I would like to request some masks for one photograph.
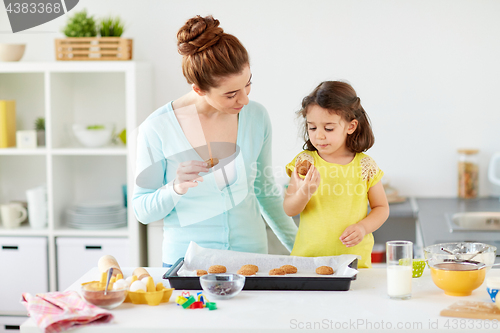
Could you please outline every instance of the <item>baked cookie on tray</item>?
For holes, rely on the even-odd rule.
[[[245,268],[241,267],[236,273],[244,276],[248,276],[255,275],[256,273],[256,271],[250,268]]]
[[[334,273],[334,271],[332,267],[326,266],[321,266],[316,269],[316,273],[320,275],[333,275]]]
[[[208,274],[206,270],[205,270],[197,269],[199,270],[195,270],[197,276],[201,276],[206,275]]]
[[[281,269],[285,270],[285,273],[288,274],[294,274],[298,272],[296,271],[298,271],[296,267],[292,265],[284,265],[280,267]]]
[[[286,273],[284,269],[280,268],[275,268],[277,269],[272,269],[269,271],[269,275],[286,275]]]
[[[257,273],[259,269],[257,265],[250,264],[246,264],[241,267],[241,269],[250,269],[254,271],[256,273]]]
[[[222,265],[213,265],[209,267],[208,272],[209,273],[211,274],[226,273],[226,267]]]

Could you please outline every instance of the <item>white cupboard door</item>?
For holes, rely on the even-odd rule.
[[[2,274],[0,274],[0,311],[2,314],[23,315],[27,314],[26,308],[21,303],[22,293],[29,293],[33,295],[48,292],[47,237],[0,237],[0,261],[2,269]]]
[[[103,255],[111,255],[115,257],[120,267],[125,267],[130,265],[129,242],[128,238],[90,238],[68,237],[57,237],[56,241],[57,253],[57,290],[63,291],[91,269],[97,267],[98,261]],[[95,279],[100,281],[100,276],[96,276]]]

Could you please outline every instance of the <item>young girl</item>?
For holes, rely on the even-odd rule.
[[[389,214],[389,206],[381,181],[383,173],[369,156],[363,153],[373,145],[374,138],[368,117],[360,103],[355,91],[349,84],[337,81],[326,81],[317,86],[312,93],[303,99],[301,110],[297,113],[304,118],[304,151],[285,167],[291,179],[284,199],[284,209],[287,215],[294,216],[300,213],[300,224],[291,255],[300,256],[331,256],[345,254],[355,254],[361,256],[357,267],[364,268],[371,267],[371,253],[374,242],[372,232],[378,229],[386,220]],[[309,154],[308,159],[314,162],[305,176],[300,175],[295,165],[301,154]],[[368,201],[372,211],[367,215]]]

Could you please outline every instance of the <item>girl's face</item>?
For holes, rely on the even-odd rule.
[[[221,112],[231,114],[238,114],[244,106],[248,104],[249,100],[248,96],[251,89],[251,75],[250,68],[247,64],[241,73],[222,78],[219,82],[219,86],[211,88],[209,91],[196,91],[199,95],[204,97],[207,103],[215,109]]]
[[[306,118],[308,129],[308,134],[312,144],[318,151],[319,154],[323,156],[341,154],[348,152],[346,144],[347,135],[353,133],[357,126],[357,120],[354,120],[348,123],[339,115],[330,113],[325,109],[317,105],[308,106]]]

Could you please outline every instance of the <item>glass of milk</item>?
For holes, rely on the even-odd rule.
[[[411,298],[412,276],[413,243],[410,241],[392,241],[386,242],[387,279],[387,288],[388,294],[391,299],[401,299],[405,300]]]

